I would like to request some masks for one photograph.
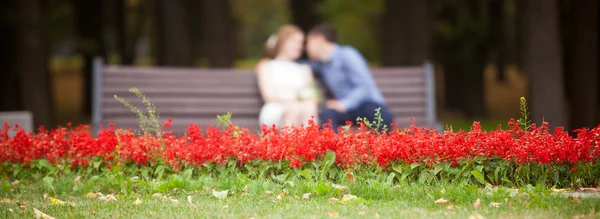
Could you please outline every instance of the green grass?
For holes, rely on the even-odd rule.
[[[57,177],[50,190],[49,184],[40,180],[32,180],[14,185],[7,191],[8,180],[3,180],[3,191],[0,195],[0,218],[32,218],[34,208],[56,218],[77,218],[94,216],[100,218],[258,218],[327,218],[334,216],[349,218],[373,218],[376,214],[383,218],[466,218],[479,214],[487,218],[512,217],[521,218],[571,218],[578,215],[585,215],[596,218],[600,217],[596,210],[600,208],[600,199],[591,198],[574,201],[542,187],[527,186],[518,190],[506,188],[483,188],[479,186],[466,184],[440,184],[432,185],[400,183],[391,186],[373,179],[357,179],[356,185],[338,182],[347,187],[346,191],[334,188],[331,182],[293,179],[279,183],[275,180],[267,180],[249,179],[242,175],[214,176],[195,176],[170,185],[173,177],[164,180],[150,179],[146,181],[115,177],[104,174],[98,177],[75,180],[74,176]],[[115,193],[117,201],[107,201],[86,197],[87,192]],[[359,198],[353,200],[330,202],[331,197],[341,199],[346,194],[352,194]],[[221,199],[214,197],[213,191],[229,190],[228,197]],[[175,204],[165,199],[153,197],[157,193],[180,202]],[[59,199],[68,203],[63,205],[51,204],[50,197]],[[441,198],[449,200],[449,204],[436,204],[434,201]],[[478,198],[482,204],[476,209],[473,204]],[[312,193],[307,201],[302,199],[304,193]],[[492,202],[499,203],[499,207],[489,206]],[[189,195],[192,199],[192,205],[186,200]],[[51,194],[45,199],[43,194],[47,192]],[[142,202],[135,204],[138,199]],[[23,209],[18,206],[25,205]]]
[[[487,119],[479,121],[482,128],[482,130],[488,131],[492,131],[497,130],[499,124],[500,126],[501,124],[502,129],[507,129],[508,127],[508,119],[504,120],[494,119]],[[473,125],[473,121],[471,120],[444,120],[441,124],[445,124],[450,127],[451,126],[454,131],[463,130],[467,131],[471,130],[471,126]]]

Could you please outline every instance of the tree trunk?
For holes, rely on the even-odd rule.
[[[42,38],[41,1],[42,0],[18,0],[17,6],[19,14],[17,36],[16,68],[19,78],[22,104],[24,109],[32,112],[34,116],[34,123],[36,127],[40,126],[53,127],[52,114],[53,112],[52,107],[50,83],[50,75],[47,66],[47,57]]]
[[[505,21],[504,0],[491,0],[490,5],[490,27],[491,25],[490,32],[492,50],[494,54],[494,62],[496,70],[496,80],[499,82],[505,82],[506,80],[505,72],[506,60],[506,51],[507,47],[506,42],[507,37],[506,30]]]
[[[123,0],[112,0],[114,12],[115,20],[114,24],[116,32],[117,38],[117,45],[121,60],[121,65],[133,65],[135,61],[135,57],[134,53],[135,43],[138,38],[141,31],[142,26],[140,21],[141,19],[138,14],[135,24],[131,26],[133,26],[134,33],[128,35],[127,27],[128,21],[127,17],[128,13],[126,6],[126,2]]]
[[[434,8],[440,10],[435,13],[439,22],[444,24],[444,28],[436,29],[437,33],[434,37],[434,42],[435,56],[437,61],[441,62],[444,68],[445,98],[446,108],[460,110],[466,114],[468,118],[480,118],[485,117],[487,113],[485,108],[483,82],[483,71],[486,64],[489,50],[489,41],[490,43],[486,13],[488,8],[484,1],[476,0],[469,1],[438,1]],[[471,20],[474,22],[465,22],[465,20]]]
[[[524,26],[525,34],[524,69],[529,76],[529,93],[530,97],[532,118],[536,123],[540,124],[542,120],[548,122],[553,127],[566,125],[564,81],[562,71],[563,69],[562,54],[559,36],[559,27],[558,4],[558,0],[525,0],[525,17]]]
[[[421,65],[425,60],[429,58],[430,52],[430,36],[427,1],[417,0],[419,1],[409,0],[386,0],[385,2],[383,19],[381,59],[384,66],[396,66]]]
[[[158,64],[162,66],[193,66],[191,41],[190,37],[191,37],[187,18],[182,0],[158,0],[157,4],[155,4],[159,21],[157,26],[158,36],[158,47],[157,52]]]
[[[597,10],[598,4],[597,0],[577,0],[575,1],[570,1],[571,11],[570,11],[572,30],[568,32],[569,36],[569,42],[567,45],[569,48],[566,61],[569,63],[567,68],[570,85],[569,86],[570,118],[570,129],[586,127],[593,128],[596,124],[598,100],[598,67],[597,63],[598,57],[598,17]]]
[[[202,32],[203,50],[206,54],[210,67],[223,68],[232,67],[237,55],[237,36],[236,32],[237,26],[233,17],[230,0],[221,0],[217,1],[209,0],[201,0],[201,19],[203,30]]]
[[[318,13],[315,13],[315,7],[324,0],[289,0],[289,6],[293,22],[300,27],[303,31],[307,32],[313,27],[323,21]]]
[[[17,27],[15,16],[19,15],[15,13],[15,4],[16,0],[12,1],[0,1],[0,10],[7,13],[0,15],[0,31],[3,35],[0,35],[0,61],[0,87],[0,111],[8,111],[21,110],[22,106],[20,98],[20,92],[16,68],[16,58],[17,34],[16,36]]]
[[[319,14],[314,11],[317,5],[323,2],[323,0],[289,0],[289,7],[293,23],[299,26],[303,31],[307,32],[316,25],[322,22],[322,18]],[[307,55],[306,52],[303,52],[301,59],[307,59]]]
[[[71,0],[75,8],[76,18],[76,24],[78,35],[78,51],[83,56],[84,62],[82,75],[83,85],[83,105],[82,107],[84,115],[91,115],[92,91],[92,84],[93,58],[97,56],[106,57],[106,54],[103,37],[104,29],[103,15],[104,9],[103,1],[89,1]]]

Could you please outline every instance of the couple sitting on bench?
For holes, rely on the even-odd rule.
[[[257,66],[258,83],[261,95],[265,103],[261,109],[259,117],[259,122],[268,126],[275,125],[279,128],[283,126],[299,126],[307,123],[313,116],[320,125],[330,122],[336,134],[339,126],[345,125],[346,121],[355,122],[357,118],[366,118],[370,121],[375,121],[374,116],[376,109],[380,108],[382,123],[389,127],[393,119],[391,112],[385,104],[383,95],[379,89],[364,57],[354,48],[350,46],[344,46],[336,44],[336,33],[330,25],[322,24],[313,28],[307,35],[306,51],[310,60],[297,61],[303,52],[304,34],[298,27],[291,25],[282,26],[275,35],[271,36],[266,43],[265,58]],[[325,101],[324,109],[321,109],[317,118],[318,108],[317,91],[314,85],[313,73],[320,75],[325,85],[332,94],[335,99]]]

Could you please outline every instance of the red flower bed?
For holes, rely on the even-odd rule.
[[[344,168],[349,168],[356,165],[377,163],[380,167],[386,167],[392,162],[405,164],[418,163],[429,166],[444,162],[448,162],[455,165],[466,159],[481,158],[500,158],[519,164],[526,163],[566,165],[576,163],[595,163],[600,155],[600,126],[591,130],[585,129],[577,130],[577,137],[571,137],[560,127],[550,134],[547,124],[524,131],[511,119],[508,130],[482,131],[478,122],[474,123],[471,131],[447,131],[441,132],[413,126],[403,133],[395,131],[384,134],[380,133],[374,134],[365,127],[338,135],[328,128],[321,129],[314,124],[301,128],[292,128],[283,132],[264,126],[261,136],[233,126],[225,130],[210,127],[204,135],[199,125],[190,124],[187,135],[177,137],[169,132],[165,132],[160,136],[137,136],[128,130],[117,130],[112,126],[101,130],[96,137],[91,136],[84,125],[74,128],[62,128],[47,130],[42,127],[36,134],[27,133],[16,126],[17,134],[10,139],[8,132],[11,127],[6,123],[0,134],[0,163],[21,163],[26,164],[35,159],[46,159],[52,163],[65,162],[75,167],[80,166],[86,167],[93,157],[102,157],[105,161],[132,162],[143,165],[150,161],[161,161],[171,164],[176,168],[180,165],[200,165],[207,162],[222,163],[235,158],[240,165],[252,160],[275,161],[289,161],[291,167],[301,167],[303,163],[323,159],[328,150],[335,152],[337,165]]]

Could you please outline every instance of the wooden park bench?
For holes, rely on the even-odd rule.
[[[263,103],[258,90],[256,76],[253,71],[232,69],[169,68],[159,67],[137,67],[103,66],[98,59],[95,64],[94,76],[93,109],[93,126],[97,131],[101,123],[107,126],[113,122],[117,128],[139,128],[139,121],[138,117],[113,97],[117,95],[123,97],[141,108],[145,109],[140,100],[127,90],[133,87],[138,88],[154,104],[159,115],[161,123],[172,117],[172,132],[177,133],[184,133],[191,122],[197,124],[205,129],[209,126],[218,124],[217,116],[232,112],[232,122],[236,125],[247,128],[253,131],[259,131],[261,126],[258,121],[259,112]],[[429,63],[422,66],[395,68],[382,68],[372,69],[374,75],[387,103],[395,117],[395,121],[401,127],[406,127],[410,124],[409,119],[413,117],[416,124],[422,126],[437,127],[433,68]]]

